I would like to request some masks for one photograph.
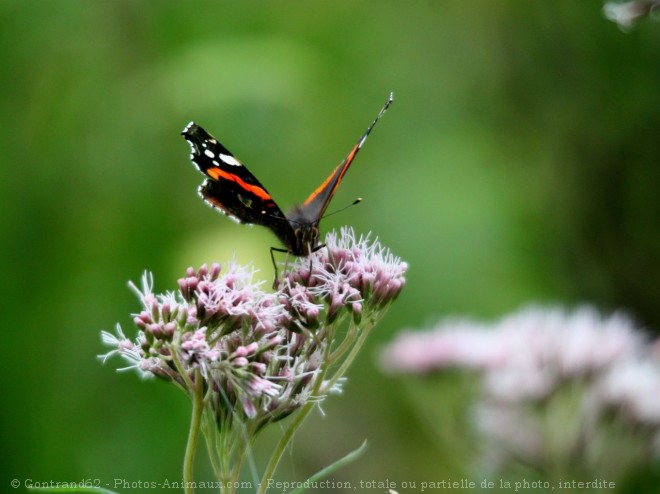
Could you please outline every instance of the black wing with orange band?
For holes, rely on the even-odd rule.
[[[199,194],[206,203],[237,221],[243,223],[263,225],[272,230],[293,255],[306,255],[318,248],[319,236],[318,225],[345,174],[376,123],[389,107],[393,100],[393,93],[375,119],[347,156],[322,184],[309,196],[302,206],[293,208],[289,214],[285,215],[262,184],[258,180],[232,153],[202,128],[192,122],[181,132],[191,147],[191,162],[207,177],[199,188]]]
[[[253,174],[224,146],[197,124],[192,122],[181,132],[191,147],[191,161],[207,177],[197,191],[206,203],[241,223],[256,224],[270,227],[275,229],[279,227],[288,228],[288,223],[284,214],[273,200],[269,193]]]
[[[333,171],[330,175],[305,201],[302,206],[302,210],[307,218],[316,218],[317,221],[321,219],[344,176],[351,164],[372,130],[380,118],[390,106],[393,100],[393,93],[391,93],[387,101],[375,119],[358,141],[348,155]]]

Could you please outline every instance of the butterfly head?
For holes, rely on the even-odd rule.
[[[292,238],[284,240],[285,245],[289,248],[292,254],[298,256],[306,256],[315,251],[319,243],[320,235],[319,226],[320,218],[310,217],[309,213],[303,208],[299,207],[295,207],[287,215],[287,219],[291,228],[290,230]]]

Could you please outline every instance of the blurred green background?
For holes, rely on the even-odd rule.
[[[202,176],[189,164],[189,148],[178,133],[192,119],[204,126],[247,164],[284,208],[305,198],[347,153],[393,90],[395,102],[369,139],[334,199],[332,210],[363,196],[363,204],[323,221],[325,231],[346,224],[373,234],[410,264],[407,287],[350,372],[344,395],[330,397],[302,430],[279,472],[280,480],[301,480],[368,439],[370,448],[359,461],[333,475],[336,480],[438,480],[456,473],[456,445],[437,443],[404,381],[380,374],[376,364],[377,350],[402,327],[422,327],[449,313],[493,318],[531,301],[573,304],[587,300],[606,310],[624,308],[646,327],[660,329],[660,25],[646,21],[629,34],[602,18],[602,1],[371,1],[295,2],[6,0],[0,3],[0,122],[3,365],[2,398],[3,492],[11,478],[64,481],[85,479],[155,481],[179,479],[189,416],[188,400],[170,385],[115,372],[118,359],[102,366],[94,356],[105,352],[98,333],[119,323],[134,336],[130,315],[139,305],[125,283],[153,270],[158,291],[173,289],[187,266],[230,259],[253,260],[265,280],[272,277],[268,248],[275,242],[268,230],[237,225],[203,205],[195,193]],[[258,468],[279,432],[276,425],[254,449]],[[212,478],[201,453],[197,478]],[[427,395],[428,404],[441,407],[443,396]]]

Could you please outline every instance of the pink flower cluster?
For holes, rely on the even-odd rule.
[[[577,456],[584,460],[583,471],[607,471],[610,476],[616,475],[609,465],[613,462],[623,465],[616,433],[633,439],[634,450],[643,452],[635,461],[643,462],[660,455],[660,362],[646,336],[625,315],[617,314],[605,317],[589,306],[571,311],[530,307],[490,324],[455,319],[445,321],[429,332],[403,332],[381,353],[381,361],[385,370],[394,373],[437,373],[447,369],[462,369],[478,378],[477,402],[472,405],[474,424],[486,448],[487,456],[494,465],[503,465],[513,460],[542,469],[552,464],[571,464],[570,458]]]
[[[286,273],[280,287],[281,300],[286,304],[290,304],[295,308],[298,304],[312,321],[316,320],[317,315],[313,303],[327,304],[326,321],[331,323],[339,314],[341,309],[346,308],[358,323],[364,312],[378,311],[383,309],[396,299],[405,285],[405,276],[408,266],[377,241],[371,241],[368,235],[357,238],[351,228],[342,228],[339,235],[333,232],[329,233],[326,238],[326,248],[321,249],[310,258],[301,258],[297,259],[292,270]],[[303,300],[312,301],[312,305],[300,304]]]
[[[254,282],[254,271],[231,262],[224,270],[217,264],[197,270],[190,268],[178,282],[178,291],[162,294],[154,293],[152,275],[145,273],[139,288],[131,284],[143,307],[132,319],[139,332],[136,340],[127,339],[119,326],[116,336],[103,331],[103,341],[114,348],[103,359],[118,354],[143,375],[152,375],[174,382],[191,396],[197,379],[203,379],[208,400],[220,421],[234,419],[238,414],[261,425],[286,416],[312,399],[322,399],[338,380],[324,382],[320,370],[335,343],[335,332],[344,315],[353,314],[352,323],[357,325],[363,312],[372,316],[383,311],[403,288],[406,265],[392,255],[377,242],[370,243],[366,237],[356,241],[352,230],[343,229],[339,237],[331,233],[326,240],[326,247],[311,256],[294,262],[273,294],[261,290],[262,283]]]

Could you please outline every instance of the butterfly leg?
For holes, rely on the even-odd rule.
[[[287,267],[286,265],[288,262],[288,256],[289,252],[287,249],[283,249],[274,247],[271,247],[270,250],[271,258],[273,265],[275,274],[273,284],[273,289],[277,289],[278,277],[279,279],[278,273],[278,269],[276,263],[275,257],[274,256],[274,252],[279,252],[286,253],[287,255],[285,263],[285,272]]]
[[[314,253],[326,247],[326,244],[318,244],[312,251],[312,253]],[[329,252],[328,252],[329,254],[331,253]]]
[[[315,253],[322,249],[327,247],[326,244],[319,244],[311,250],[310,255],[309,274],[311,280],[313,266],[312,264],[311,253]],[[331,254],[329,250],[328,251],[328,255],[331,256]]]

